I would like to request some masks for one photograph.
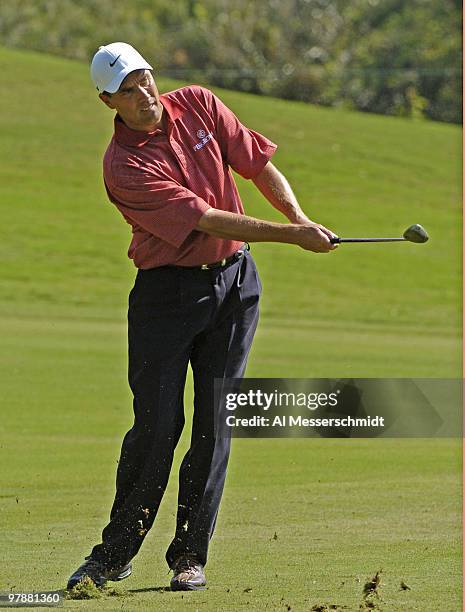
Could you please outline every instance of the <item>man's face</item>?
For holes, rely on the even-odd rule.
[[[146,70],[137,70],[127,75],[116,93],[109,95],[103,93],[99,96],[108,107],[116,110],[126,125],[131,129],[143,131],[152,131],[161,123],[163,109],[159,97],[159,93],[154,80],[150,71]]]

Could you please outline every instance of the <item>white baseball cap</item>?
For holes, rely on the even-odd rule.
[[[152,66],[129,44],[122,42],[115,42],[99,48],[92,59],[91,68],[91,77],[95,85],[99,92],[115,93],[119,88],[122,82],[127,75],[134,70],[143,69],[151,70]]]

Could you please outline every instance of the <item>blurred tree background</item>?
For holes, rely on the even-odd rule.
[[[340,106],[370,112],[459,123],[462,119],[462,2],[457,0],[133,0],[3,0],[0,4],[0,45],[22,47],[88,61],[99,45],[115,41],[126,41],[138,48],[156,68],[156,72],[188,82],[204,83],[244,91],[331,106]]]

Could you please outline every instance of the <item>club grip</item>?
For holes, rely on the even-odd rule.
[[[332,244],[339,244],[341,240],[339,237],[335,237],[337,238],[331,238],[330,241]]]

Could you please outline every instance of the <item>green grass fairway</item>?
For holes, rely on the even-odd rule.
[[[96,541],[107,519],[114,490],[114,475],[123,433],[131,426],[131,403],[126,381],[126,302],[135,272],[126,255],[130,231],[114,207],[107,202],[101,179],[101,157],[112,130],[112,114],[97,99],[84,64],[33,53],[0,49],[2,111],[1,120],[0,204],[4,229],[0,246],[2,262],[0,311],[2,404],[0,425],[2,564],[0,591],[59,590]],[[316,255],[287,245],[253,245],[264,288],[261,322],[249,363],[249,377],[461,377],[461,130],[455,126],[351,113],[225,91],[218,92],[247,125],[267,135],[280,145],[274,161],[289,179],[309,216],[345,236],[399,235],[412,223],[422,223],[431,234],[428,244],[344,245],[328,256]],[[175,524],[177,468],[188,444],[188,426],[178,448],[170,483],[157,520],[134,564],[134,576],[116,586],[121,595],[66,603],[67,608],[79,610],[309,611],[314,607],[359,611],[364,583],[382,569],[379,609],[430,612],[462,610],[461,439],[283,440],[234,440],[225,494],[207,568],[209,590],[184,594],[165,591],[169,578],[163,557]],[[276,220],[280,218],[249,182],[237,179],[247,213]],[[180,85],[160,78],[159,87],[163,92]],[[192,400],[191,382],[186,389],[187,406]]]

